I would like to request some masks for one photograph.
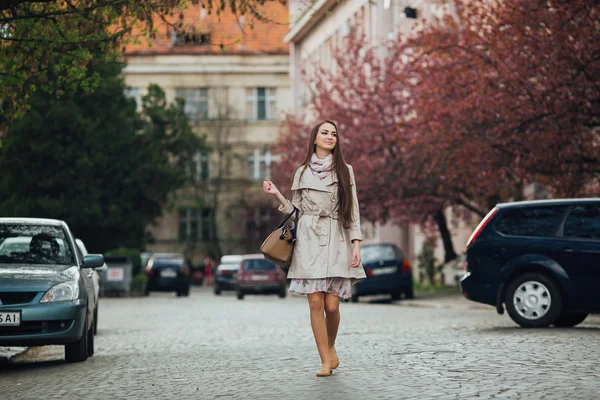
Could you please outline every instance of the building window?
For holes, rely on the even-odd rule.
[[[124,93],[125,97],[132,99],[136,102],[136,108],[138,111],[141,107],[141,101],[140,97],[139,88],[129,87],[127,87]]]
[[[210,176],[209,166],[209,162],[210,154],[204,151],[196,153],[193,157],[187,169],[188,175],[194,182],[204,182],[208,180]]]
[[[260,87],[256,88],[246,88],[246,118],[253,120],[265,120],[276,119],[277,115],[276,100],[276,88],[271,88]]]
[[[533,184],[534,192],[534,199],[537,200],[541,200],[548,199],[548,194],[546,189],[543,185],[536,183]]]
[[[181,98],[185,101],[184,110],[190,121],[204,120],[208,119],[208,88],[176,88],[176,97]]]
[[[172,46],[176,46],[209,45],[211,42],[211,37],[210,33],[205,33],[189,32],[187,33],[183,32],[179,32],[172,31],[170,35],[171,35],[171,42]]]
[[[183,208],[179,210],[179,241],[206,241],[212,239],[211,224],[211,220],[213,212],[212,208]]]
[[[257,180],[261,180],[271,177],[271,167],[272,163],[280,161],[280,156],[272,154],[269,148],[265,147],[262,151],[259,149],[255,149],[252,155],[250,155],[248,159],[249,175],[251,179]]]
[[[248,235],[251,235],[258,239],[268,236],[270,230],[272,230],[272,223],[278,216],[272,207],[266,208],[256,208],[252,210],[248,210],[249,212],[246,218],[247,229]]]

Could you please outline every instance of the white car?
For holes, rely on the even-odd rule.
[[[96,302],[96,307],[94,311],[95,315],[94,322],[93,333],[96,334],[97,332],[98,310],[99,301],[100,285],[100,280],[99,275],[97,271],[103,270],[107,270],[107,266],[105,262],[102,267],[95,269],[90,271],[91,276],[94,287],[94,294]],[[87,255],[88,253],[87,249],[84,244],[82,240],[76,238],[76,243],[83,256]]]

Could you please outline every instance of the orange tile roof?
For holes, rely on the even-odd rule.
[[[139,29],[134,29],[131,36],[139,42],[135,44],[133,39],[125,47],[125,55],[190,54],[251,54],[255,53],[278,54],[289,54],[288,44],[284,42],[284,37],[289,28],[288,8],[278,2],[272,2],[260,7],[261,14],[266,16],[271,22],[253,21],[253,29],[249,26],[252,17],[245,17],[241,25],[236,15],[228,11],[218,16],[213,13],[209,15],[203,15],[201,5],[191,5],[187,8],[182,10],[183,15],[184,27],[190,27],[197,32],[210,34],[210,44],[196,45],[198,44],[173,45],[169,26],[162,21],[155,19],[155,26],[157,30],[157,37],[151,41],[151,47],[147,38],[143,37]],[[176,11],[175,15],[180,15]]]

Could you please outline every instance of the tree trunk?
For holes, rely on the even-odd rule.
[[[441,238],[443,243],[445,255],[444,258],[444,263],[445,263],[457,258],[457,256],[454,249],[450,231],[449,231],[446,218],[442,208],[435,213],[434,218],[436,223],[437,223]]]
[[[219,260],[222,256],[222,250],[220,244],[220,239],[218,234],[217,219],[218,206],[219,202],[219,198],[221,186],[221,178],[219,177],[215,186],[215,189],[213,193],[212,205],[211,224],[211,240],[215,254],[216,259]]]

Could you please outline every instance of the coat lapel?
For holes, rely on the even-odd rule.
[[[310,171],[308,167],[300,179],[300,175],[304,167],[301,167],[296,174],[292,188],[292,190],[305,189],[309,189],[321,191],[326,192],[331,192],[331,186],[327,186],[316,176]]]

